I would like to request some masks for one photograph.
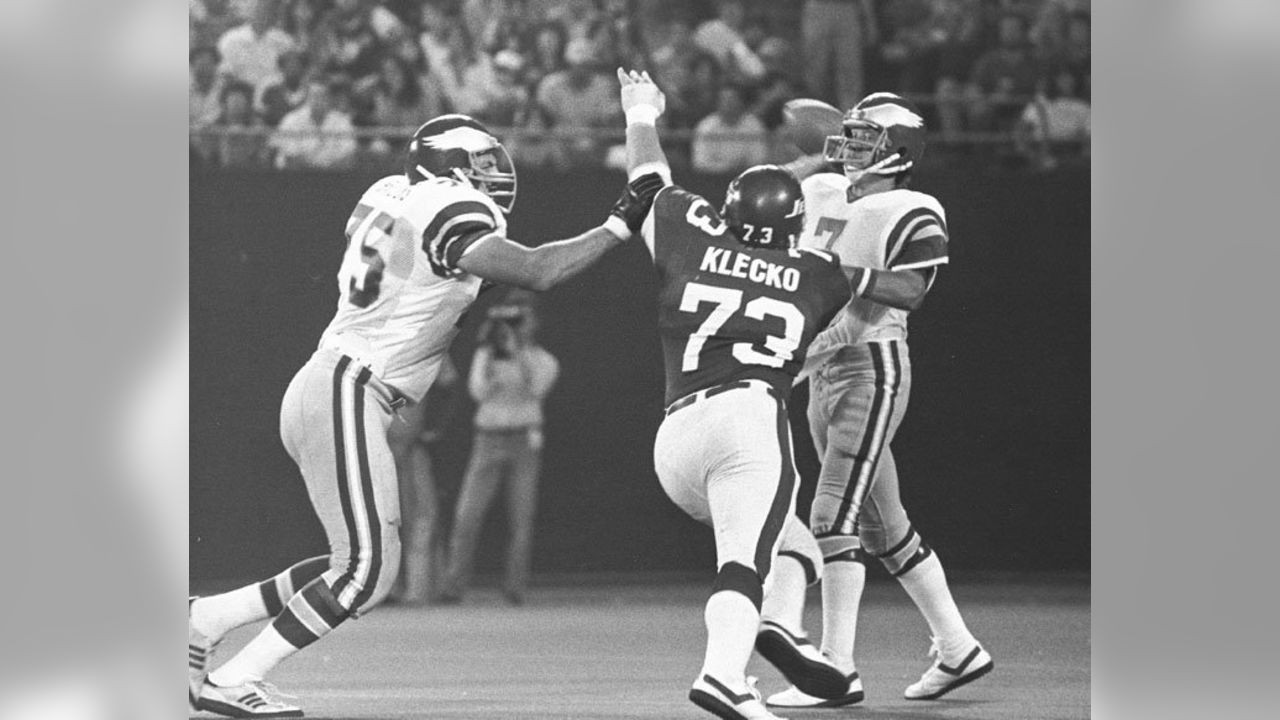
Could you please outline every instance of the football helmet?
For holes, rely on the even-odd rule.
[[[923,117],[915,106],[904,98],[893,93],[877,92],[864,98],[845,114],[842,124],[842,135],[827,136],[824,148],[824,157],[829,162],[841,164],[850,180],[855,182],[864,174],[894,176],[903,182],[924,153],[926,128]]]
[[[516,199],[517,181],[515,167],[508,152],[483,124],[468,116],[460,114],[446,114],[433,119],[422,125],[415,133],[409,144],[405,162],[405,173],[412,184],[431,177],[450,177],[466,183],[489,196],[505,212],[510,212]]]
[[[793,173],[778,165],[758,165],[744,171],[733,180],[728,187],[721,215],[735,237],[744,245],[774,249],[794,248],[803,228],[805,208],[801,184]]]

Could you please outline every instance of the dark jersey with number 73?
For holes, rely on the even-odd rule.
[[[776,250],[751,247],[738,243],[717,211],[703,198],[671,185],[659,191],[651,211],[651,241],[660,283],[659,321],[666,371],[666,404],[699,390],[742,379],[758,379],[769,383],[786,399],[811,342],[851,297],[848,281],[835,255],[821,250]]]

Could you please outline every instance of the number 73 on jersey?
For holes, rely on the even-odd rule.
[[[683,312],[697,313],[702,305],[710,302],[713,306],[711,312],[689,339],[683,354],[682,372],[692,372],[698,369],[701,355],[707,340],[714,335],[739,311],[747,318],[760,321],[770,318],[781,319],[785,325],[783,336],[765,335],[763,341],[764,352],[758,351],[751,342],[739,342],[734,344],[731,351],[734,358],[743,363],[778,368],[792,360],[803,336],[805,320],[802,312],[792,304],[768,297],[757,297],[743,305],[744,294],[741,290],[719,287],[690,281],[685,288],[679,309]]]

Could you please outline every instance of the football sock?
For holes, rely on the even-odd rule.
[[[803,616],[806,589],[809,583],[808,576],[802,563],[789,555],[779,554],[773,565],[762,604],[761,619],[780,625],[793,634],[801,637],[805,635],[803,627]]]
[[[821,651],[834,665],[847,674],[855,669],[854,652],[860,602],[865,584],[866,567],[863,562],[843,560],[828,563],[824,569],[822,587],[823,609],[823,629]]]
[[[948,663],[958,660],[971,650],[975,640],[967,628],[950,592],[944,571],[938,556],[934,553],[897,578],[924,616],[934,637],[939,643],[943,660]]]
[[[223,687],[232,687],[252,681],[262,680],[270,670],[299,649],[284,638],[273,624],[267,626],[246,646],[226,663],[209,674],[208,679],[215,685]]]
[[[705,605],[704,618],[708,635],[702,673],[709,675],[724,684],[736,693],[745,691],[745,675],[746,667],[752,653],[761,615],[751,600],[741,593],[733,590],[722,590],[712,594]]]
[[[302,587],[325,571],[329,564],[329,557],[325,555],[307,559],[264,581],[241,587],[223,594],[195,599],[191,609],[191,622],[194,628],[215,643],[228,632],[243,625],[278,615],[283,609],[285,603]]]

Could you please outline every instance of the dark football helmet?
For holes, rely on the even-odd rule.
[[[736,238],[747,246],[777,249],[794,248],[803,228],[805,207],[800,182],[793,173],[778,165],[758,165],[744,171],[733,180],[728,187],[721,215]]]
[[[894,93],[878,92],[864,98],[844,115],[842,135],[827,136],[824,150],[825,160],[842,165],[847,176],[856,181],[864,173],[870,172],[880,175],[897,177],[900,183],[905,180],[914,166],[922,157],[925,147],[925,122],[915,105]]]
[[[412,184],[431,177],[451,177],[467,183],[489,196],[503,210],[509,213],[516,199],[517,179],[514,165],[508,152],[483,124],[468,116],[460,114],[447,114],[428,121],[417,130],[409,144],[405,162],[405,172]]]

